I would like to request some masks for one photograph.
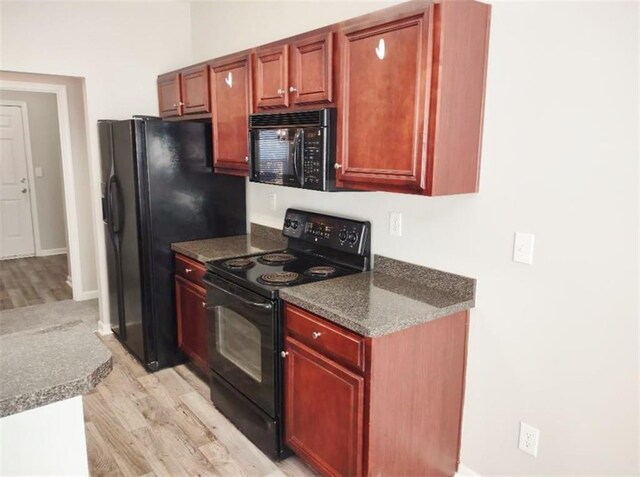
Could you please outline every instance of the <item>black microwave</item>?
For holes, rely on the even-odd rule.
[[[250,161],[249,159],[250,181],[322,191],[336,190],[335,183],[335,151],[336,111],[334,107],[315,110],[276,113],[254,114],[249,116]]]

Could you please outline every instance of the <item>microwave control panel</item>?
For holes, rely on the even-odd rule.
[[[348,219],[292,209],[288,209],[285,216],[283,227],[283,235],[296,239],[322,246],[351,253],[362,254],[369,253],[370,235],[370,223],[366,221],[357,221]]]
[[[324,153],[327,149],[326,142],[326,128],[305,128],[303,139],[303,155],[302,166],[303,188],[315,190],[324,190],[325,174],[325,168]]]

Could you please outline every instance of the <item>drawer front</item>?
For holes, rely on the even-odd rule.
[[[185,256],[176,254],[175,259],[175,274],[180,276],[197,284],[198,285],[202,286],[202,280],[206,272],[206,267],[202,264]]]
[[[288,335],[292,335],[309,346],[329,356],[337,361],[363,371],[365,370],[365,339],[361,336],[344,329],[306,311],[292,305],[285,304],[285,313],[286,331]]]

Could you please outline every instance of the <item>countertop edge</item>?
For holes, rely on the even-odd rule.
[[[0,402],[0,418],[8,416],[47,405],[77,396],[85,394],[94,389],[113,369],[113,357],[111,352],[105,347],[108,355],[107,359],[95,368],[92,372],[87,375],[68,382],[57,384],[34,392],[24,393],[6,398]]]
[[[475,306],[475,299],[465,301],[446,307],[434,312],[430,312],[400,326],[396,323],[391,323],[387,326],[376,327],[375,329],[368,328],[360,323],[352,320],[349,316],[336,313],[300,298],[296,296],[289,295],[285,290],[281,290],[280,297],[286,302],[304,309],[336,324],[366,337],[376,338],[394,333],[463,311],[469,310]]]

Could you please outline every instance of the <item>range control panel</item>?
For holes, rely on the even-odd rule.
[[[283,227],[283,234],[288,237],[297,239],[317,245],[331,248],[345,252],[363,255],[369,253],[370,235],[370,221],[359,221],[316,213],[294,209],[288,209],[285,215]]]

